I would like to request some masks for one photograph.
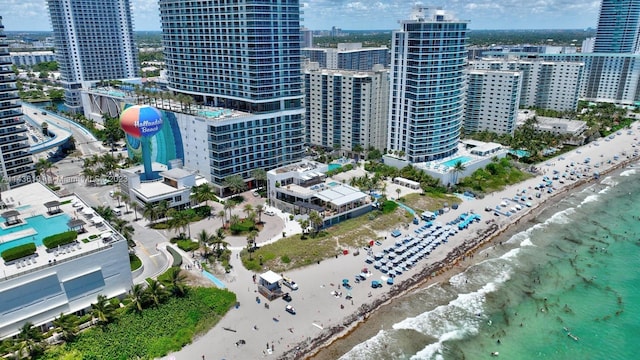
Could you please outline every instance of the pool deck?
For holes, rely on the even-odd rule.
[[[36,249],[36,253],[30,256],[6,263],[0,258],[0,268],[2,275],[0,281],[15,277],[23,273],[30,272],[38,268],[47,266],[51,263],[63,261],[110,246],[110,241],[121,240],[120,236],[109,226],[101,223],[95,225],[83,215],[78,217],[81,208],[88,208],[90,207],[75,195],[63,198],[58,197],[43,185],[35,183],[2,192],[2,198],[8,206],[0,212],[14,210],[19,206],[32,205],[18,217],[22,218],[38,215],[44,215],[48,217],[46,208],[42,204],[52,200],[62,202],[70,199],[71,203],[60,204],[61,211],[72,219],[79,218],[87,222],[84,226],[85,232],[78,235],[78,240],[74,243],[62,246],[57,249],[47,251],[46,247],[40,245]],[[29,228],[0,237],[0,243],[4,243],[27,236],[32,236],[37,232],[32,228]],[[82,207],[73,207],[72,202],[81,203]],[[95,238],[84,244],[83,239],[89,240],[91,235]],[[112,233],[111,237],[103,236],[102,234]],[[59,232],[68,231],[66,227]]]

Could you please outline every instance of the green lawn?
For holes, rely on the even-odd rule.
[[[376,231],[382,231],[396,227],[400,224],[411,222],[411,216],[405,211],[399,208],[388,214],[382,214],[378,211],[371,212],[357,218],[342,222],[323,231],[316,237],[307,236],[304,240],[299,234],[282,239],[272,244],[263,246],[249,255],[246,249],[240,253],[245,267],[251,270],[261,271],[268,268],[276,272],[280,272],[313,264],[341,253],[342,249],[351,249],[360,248],[370,241],[377,238]],[[261,255],[263,266],[259,265]]]

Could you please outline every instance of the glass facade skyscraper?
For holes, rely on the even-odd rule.
[[[639,51],[640,31],[640,0],[602,0],[593,52],[598,53],[635,53]]]
[[[81,107],[80,90],[83,82],[92,81],[135,78],[139,75],[138,52],[134,39],[130,0],[47,0],[48,7],[54,36],[56,56],[61,74],[61,79],[65,89],[65,103],[72,111],[79,111]]]
[[[201,104],[243,112],[247,115],[213,120],[208,124],[211,179],[216,184],[221,184],[226,176],[239,174],[249,180],[252,170],[258,168],[267,170],[300,160],[304,153],[303,105],[300,45],[300,5],[298,0],[159,0],[163,37],[163,43],[169,89],[191,95]]]
[[[388,150],[412,163],[417,163],[435,160],[451,156],[457,152],[458,144],[464,111],[467,22],[454,19],[452,15],[439,9],[415,8],[410,20],[401,21],[402,29],[392,32],[392,53],[390,79],[390,102]]]

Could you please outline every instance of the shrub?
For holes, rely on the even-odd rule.
[[[57,234],[46,237],[42,240],[43,244],[47,249],[51,249],[61,245],[63,245],[74,242],[77,238],[78,232],[73,230]]]
[[[244,219],[239,222],[235,224],[231,225],[230,229],[232,233],[236,234],[248,231],[255,229],[255,223],[247,219]]]
[[[172,267],[180,267],[182,263],[182,257],[176,250],[169,246],[166,247],[166,248],[172,256],[173,258]]]
[[[131,271],[133,271],[141,267],[142,265],[142,263],[140,259],[134,254],[129,253],[129,259],[130,263]]]
[[[36,244],[31,242],[8,249],[2,252],[1,257],[7,262],[15,260],[24,257],[34,254],[36,251]]]
[[[281,261],[286,264],[288,264],[292,261],[291,260],[288,255],[284,255],[281,257]]]
[[[393,212],[398,206],[398,204],[392,201],[385,201],[382,206],[382,212],[385,214]]]
[[[178,240],[176,243],[178,247],[182,250],[186,252],[196,250],[200,247],[198,243],[188,239],[185,240]]]
[[[89,238],[90,239],[92,240],[98,238],[98,235],[94,234],[92,235],[90,235]]]
[[[160,358],[170,352],[175,351],[192,342],[195,336],[204,333],[215,325],[227,311],[233,307],[237,301],[235,294],[228,291],[214,288],[195,288],[182,298],[171,298],[166,302],[157,307],[148,308],[143,311],[142,316],[133,312],[120,313],[117,321],[108,324],[104,330],[96,327],[87,330],[80,333],[75,341],[68,343],[62,347],[66,351],[62,354],[46,354],[41,359],[64,359],[68,353],[78,353],[77,359],[91,359],[95,360],[108,359],[147,359]],[[59,349],[57,346],[50,349]]]
[[[211,207],[206,205],[204,205],[194,208],[193,209],[195,213],[195,214],[201,218],[207,217],[210,215],[211,211]]]

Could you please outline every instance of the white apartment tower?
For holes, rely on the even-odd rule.
[[[471,70],[468,75],[467,84],[468,82],[465,106],[464,130],[467,134],[485,130],[501,134],[512,134],[515,130],[521,91],[522,77],[520,72],[484,70]]]
[[[460,132],[464,114],[464,104],[467,51],[466,47],[467,31],[467,22],[455,19],[452,15],[440,9],[431,9],[416,7],[409,20],[401,20],[401,29],[393,32],[392,37],[390,84],[390,109],[388,127],[388,141],[387,150],[411,163],[418,163],[440,159],[453,155],[457,152]]]
[[[494,58],[478,60],[470,62],[470,68],[480,70],[517,71],[522,72],[522,86],[520,98],[520,106],[563,111],[571,111],[576,110],[581,88],[584,67],[584,63],[575,61],[544,61],[541,57],[533,59],[527,58],[523,59],[513,58],[502,59]]]
[[[318,63],[310,63],[304,71],[305,87],[306,133],[306,143],[310,145],[321,146],[325,148],[339,148],[343,154],[348,154],[359,147],[363,150],[373,148],[383,151],[386,145],[389,90],[388,73],[380,64],[371,71],[353,71],[320,69]]]
[[[65,88],[65,105],[72,111],[82,111],[80,91],[84,83],[93,81],[135,78],[139,76],[138,53],[134,40],[130,0],[47,0],[48,7],[55,41],[56,58],[60,69],[62,82]]]

